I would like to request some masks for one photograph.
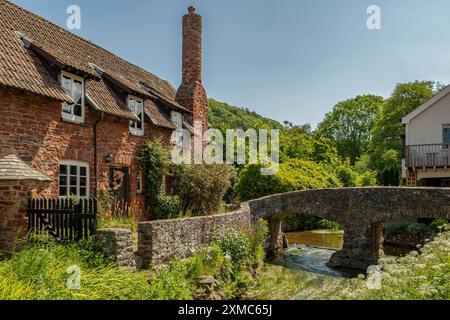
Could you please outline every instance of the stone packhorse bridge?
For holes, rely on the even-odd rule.
[[[388,222],[402,219],[407,220],[422,218],[437,218],[450,219],[450,189],[436,188],[404,188],[380,187],[378,188],[359,188],[308,190],[275,195],[248,202],[248,207],[254,219],[264,218],[268,220],[270,228],[269,251],[274,252],[283,248],[281,223],[284,218],[292,215],[313,216],[334,221],[343,226],[345,233],[343,250],[335,253],[328,264],[333,267],[341,267],[365,269],[369,266],[377,263],[383,249],[382,224]]]

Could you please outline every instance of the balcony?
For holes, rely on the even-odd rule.
[[[406,156],[406,167],[412,168],[413,167],[426,167],[430,168],[439,167],[445,167],[450,166],[450,144],[429,144],[427,145],[418,145],[406,146],[405,150]]]

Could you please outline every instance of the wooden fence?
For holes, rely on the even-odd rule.
[[[39,198],[41,199],[30,199],[27,211],[28,215],[28,228],[29,232],[33,232],[39,234],[47,234],[61,241],[71,241],[75,240],[86,239],[90,236],[95,234],[97,227],[97,200],[94,198],[83,198],[75,203],[72,199],[63,198],[53,199]]]

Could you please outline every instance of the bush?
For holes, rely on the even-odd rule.
[[[425,224],[415,223],[410,222],[406,221],[399,221],[397,222],[391,223],[389,224],[385,227],[385,231],[386,235],[390,235],[392,236],[404,234],[405,235],[409,235],[416,236],[425,234],[427,232],[428,228]]]
[[[174,193],[180,197],[183,211],[190,211],[195,216],[212,214],[217,212],[220,208],[225,194],[231,185],[231,180],[234,174],[233,167],[226,165],[188,165],[184,166],[179,166],[174,177]]]
[[[180,217],[180,213],[182,209],[181,201],[178,196],[158,196],[157,204],[153,210],[153,214],[152,218],[157,220],[166,219],[174,219]]]
[[[236,192],[239,200],[244,201],[255,199],[274,194],[307,189],[314,189],[340,187],[341,184],[334,174],[329,173],[323,165],[315,163],[311,161],[296,159],[291,159],[280,165],[279,171],[274,176],[262,176],[260,170],[262,165],[247,165],[240,173],[238,182],[235,187]]]

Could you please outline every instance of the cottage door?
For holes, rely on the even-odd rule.
[[[115,214],[125,213],[127,211],[128,199],[128,191],[129,175],[128,168],[116,167],[112,167],[114,168],[110,168],[110,187],[113,193],[113,198],[112,209]]]

